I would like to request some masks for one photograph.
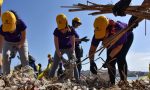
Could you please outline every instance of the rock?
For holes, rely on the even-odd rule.
[[[5,85],[5,84],[4,80],[0,80],[0,87],[6,86]]]
[[[4,88],[2,87],[0,87],[0,90],[4,90]]]
[[[14,90],[18,90],[18,86],[11,86],[11,89]]]

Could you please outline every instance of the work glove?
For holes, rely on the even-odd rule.
[[[125,16],[125,14],[126,16],[125,11],[128,7],[131,1],[132,0],[120,0],[119,2],[115,4],[115,5],[112,9],[114,15],[117,16]]]
[[[82,38],[81,37],[81,41],[88,42],[90,40],[86,38],[88,37],[86,36]]]
[[[91,62],[90,60],[90,70],[92,73],[97,75],[97,67],[96,63],[92,60]]]
[[[132,23],[139,17],[133,16],[129,19],[128,25],[134,24]],[[129,30],[131,31],[138,26],[139,23],[137,23]]]
[[[104,68],[108,68],[108,62],[106,62],[101,66]]]
[[[60,69],[59,67],[57,74],[58,72],[58,76],[62,75],[63,74],[63,70],[61,66]]]
[[[110,56],[106,59],[107,60],[103,62],[105,63],[101,66],[104,68],[108,68],[109,64],[109,62],[112,58]]]

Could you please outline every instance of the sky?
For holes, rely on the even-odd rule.
[[[84,59],[88,53],[90,46],[92,37],[94,33],[93,30],[94,30],[93,25],[94,19],[98,16],[91,16],[87,14],[91,12],[92,11],[72,12],[68,12],[68,8],[62,8],[59,6],[71,6],[74,4],[81,3],[86,4],[86,0],[4,0],[4,2],[2,8],[2,12],[4,12],[8,10],[15,10],[19,16],[25,23],[27,26],[27,38],[29,46],[29,51],[32,56],[36,59],[36,63],[41,63],[43,67],[43,70],[47,65],[47,54],[50,53],[53,57],[55,50],[53,34],[54,29],[57,27],[56,20],[56,16],[61,13],[64,13],[67,17],[69,23],[71,26],[71,22],[74,17],[78,17],[82,20],[82,25],[77,29],[77,33],[78,31],[80,37],[89,36],[87,37],[91,40],[90,41],[86,43],[82,43],[82,46],[84,51],[84,55],[82,59]],[[146,31],[147,29],[147,34],[145,37],[145,21],[142,21],[139,25],[134,31],[134,40],[132,45],[128,53],[127,57],[127,61],[129,70],[134,71],[149,71],[148,66],[150,62],[150,50],[149,46],[150,46],[148,42],[150,42],[150,30],[149,32],[150,27],[150,23],[147,19],[147,24]],[[125,17],[116,17],[112,14],[105,14],[107,17],[115,20],[119,20],[123,22],[127,23],[130,17],[130,15],[126,15]],[[99,4],[114,4],[119,0],[88,0],[90,1]],[[12,60],[11,68],[20,63],[20,61],[16,58]],[[139,5],[141,4],[143,0],[132,0],[131,5]],[[97,60],[96,63],[99,68],[101,67],[103,62],[101,60]],[[89,70],[89,64],[87,64],[82,66],[83,68],[81,69],[85,70]],[[106,51],[104,51],[101,56],[102,57],[103,57],[105,61],[106,57]],[[86,60],[84,63],[88,62],[88,60]],[[96,59],[97,55],[95,55]]]

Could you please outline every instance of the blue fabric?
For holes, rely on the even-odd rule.
[[[73,29],[74,31],[75,38],[79,39],[79,36],[75,29]],[[80,41],[76,41],[75,44],[76,48],[78,45],[79,47]],[[72,28],[73,28],[73,27],[72,26]]]
[[[74,32],[75,30],[74,29],[70,27],[71,31],[72,32],[68,31],[66,33],[62,33],[59,29],[58,31],[58,28],[55,29],[53,35],[54,33],[54,36],[58,37],[59,45],[59,49],[67,49],[72,47],[71,41],[71,37],[74,36]]]
[[[2,26],[1,24],[0,30],[0,34],[5,37],[4,38],[4,39],[9,42],[19,42],[20,41],[22,37],[21,36],[21,32],[25,30],[26,30],[27,27],[23,21],[19,19],[19,22],[18,20],[19,23],[17,23],[15,32],[11,33],[7,32],[3,32],[2,30]]]
[[[115,44],[111,46],[111,48],[115,48],[120,45],[125,43],[127,40],[128,32],[124,34]],[[115,28],[116,32],[115,33],[121,30],[122,30],[127,27],[127,24],[119,21],[118,20],[115,27],[116,29]]]
[[[101,40],[102,39],[95,39],[95,34],[92,39],[91,45],[95,46],[96,48],[98,46]]]

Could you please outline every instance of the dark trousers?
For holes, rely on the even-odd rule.
[[[126,60],[126,56],[128,52],[133,41],[134,35],[133,37],[133,33],[130,33],[127,38],[127,42],[125,43],[124,44],[121,50],[115,57],[117,59],[115,59],[111,61],[109,60],[111,60],[109,56],[110,52],[111,54],[112,49],[108,49],[107,52],[107,57],[108,55],[106,62],[110,62],[106,65],[108,65],[108,71],[110,79],[111,84],[115,84],[116,70],[115,64],[116,64],[117,62],[120,76],[120,79],[124,81],[127,80],[127,73],[128,69]]]
[[[75,46],[75,51],[77,62],[76,60],[77,68],[79,73],[79,77],[80,77],[81,69],[82,69],[81,60],[82,54],[81,56],[81,51],[79,50],[81,50],[79,46]]]
[[[37,70],[36,66],[34,62],[29,62],[29,66],[30,66],[35,70],[33,71],[37,71]]]

